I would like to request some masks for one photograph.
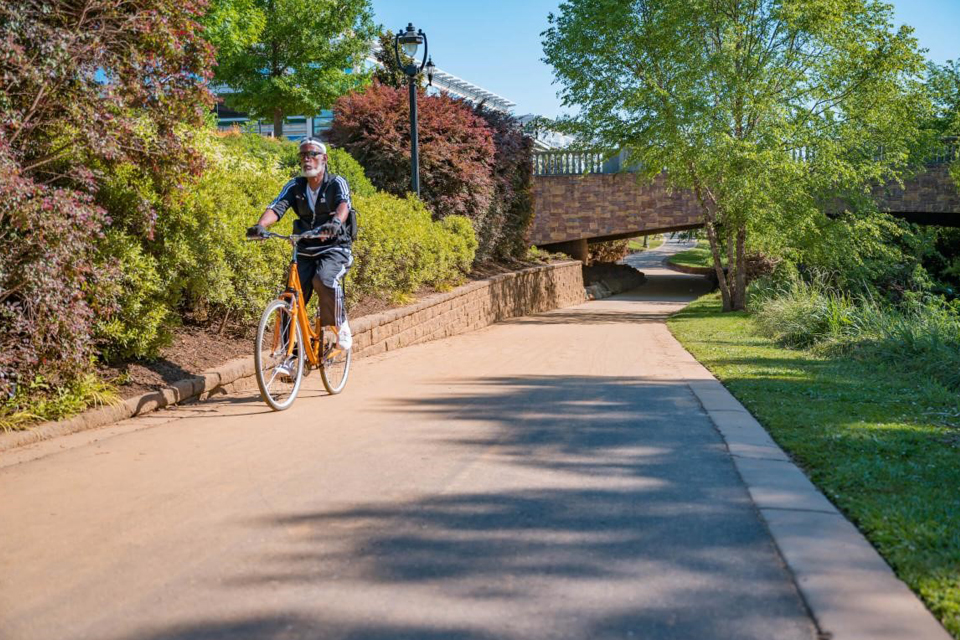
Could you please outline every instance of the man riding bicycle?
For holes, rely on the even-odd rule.
[[[325,145],[316,137],[308,136],[300,140],[299,155],[302,174],[285,185],[278,196],[265,210],[257,224],[247,230],[247,238],[263,237],[267,227],[278,221],[288,209],[293,209],[298,216],[294,223],[294,234],[316,231],[320,237],[302,241],[299,246],[298,273],[306,304],[316,289],[319,296],[319,314],[323,327],[336,327],[338,347],[348,351],[352,345],[352,335],[346,318],[341,280],[352,265],[352,236],[347,224],[351,209],[350,193],[346,179],[326,171],[327,158]]]

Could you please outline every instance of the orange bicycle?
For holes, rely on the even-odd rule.
[[[348,379],[352,350],[339,348],[336,328],[323,328],[318,314],[313,328],[305,304],[297,267],[299,240],[319,237],[314,233],[284,235],[268,232],[259,239],[277,238],[288,241],[292,246],[292,256],[286,288],[265,308],[258,326],[254,351],[256,378],[263,400],[273,409],[279,411],[289,408],[293,403],[300,389],[305,370],[319,368],[323,385],[330,394],[339,394],[344,388]]]

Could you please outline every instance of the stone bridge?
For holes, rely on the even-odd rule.
[[[638,183],[636,175],[623,166],[624,154],[610,158],[595,152],[546,152],[534,154],[534,217],[529,242],[581,258],[586,255],[587,244],[645,235],[698,228],[702,226],[701,212],[692,191],[669,192],[665,187],[663,174],[650,182]],[[960,227],[960,193],[949,175],[948,162],[957,157],[958,147],[952,147],[931,160],[925,172],[904,183],[903,189],[895,185],[877,189],[876,193],[881,209],[914,222]]]

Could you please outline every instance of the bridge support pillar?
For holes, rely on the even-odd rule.
[[[587,264],[588,260],[588,243],[586,238],[560,243],[553,244],[546,247],[551,251],[565,253],[573,258]]]

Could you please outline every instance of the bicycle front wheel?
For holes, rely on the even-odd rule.
[[[281,411],[290,407],[298,394],[302,381],[304,366],[304,350],[297,347],[303,344],[301,330],[288,303],[281,300],[275,300],[268,305],[264,311],[258,326],[254,351],[256,378],[263,400],[274,410]],[[294,343],[293,355],[289,356],[291,339]]]
[[[336,346],[336,335],[333,331],[323,330],[321,346],[321,376],[324,387],[332,395],[339,394],[345,386],[348,378],[351,360],[352,350],[343,350]]]

